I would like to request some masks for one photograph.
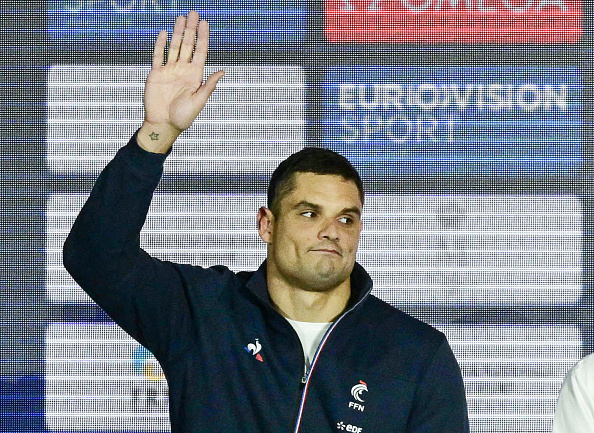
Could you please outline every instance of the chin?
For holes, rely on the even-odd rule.
[[[331,274],[319,274],[313,275],[304,282],[303,286],[305,290],[317,292],[325,292],[330,291],[334,289],[342,284],[348,279],[348,274],[346,277],[340,274],[333,273]]]

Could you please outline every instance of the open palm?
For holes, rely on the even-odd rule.
[[[145,123],[171,128],[171,133],[177,135],[189,127],[203,108],[214,90],[219,79],[225,74],[222,70],[212,74],[203,84],[204,67],[208,50],[209,28],[207,21],[199,21],[198,12],[193,11],[188,14],[187,19],[182,16],[177,18],[169,50],[167,62],[163,64],[167,39],[167,32],[163,31],[159,34],[154,48],[152,68],[146,82],[144,95],[145,117]]]

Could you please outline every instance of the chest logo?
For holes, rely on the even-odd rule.
[[[362,404],[359,404],[364,402],[364,400],[361,393],[368,392],[367,384],[360,380],[358,384],[357,384],[351,388],[351,394],[356,401],[357,402],[350,401],[348,405],[349,408],[363,412],[365,408]]]
[[[355,433],[362,433],[362,428],[351,424],[345,424],[345,423],[341,421],[337,423],[337,430],[341,431],[345,431]]]
[[[262,362],[264,361],[262,356],[259,352],[261,351],[262,347],[260,343],[258,338],[256,338],[254,343],[250,343],[245,347],[244,348],[246,351],[251,353],[258,361]]]
[[[364,392],[368,392],[367,384],[364,382],[360,380],[358,384],[357,384],[351,388],[351,393],[354,399],[360,402],[364,402],[364,399],[360,395]]]

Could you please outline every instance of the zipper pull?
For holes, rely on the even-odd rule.
[[[304,371],[301,381],[302,384],[305,384],[307,380],[309,365],[309,359],[306,357],[305,356]]]

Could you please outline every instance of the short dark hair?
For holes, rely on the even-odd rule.
[[[359,194],[362,204],[364,200],[364,191],[362,181],[358,172],[345,157],[331,150],[317,147],[305,147],[305,148],[293,154],[279,164],[272,175],[269,184],[267,197],[268,203],[268,207],[274,215],[278,215],[282,199],[288,195],[295,187],[295,173],[310,173],[322,175],[334,175],[341,176],[343,179],[353,181],[359,190]]]

